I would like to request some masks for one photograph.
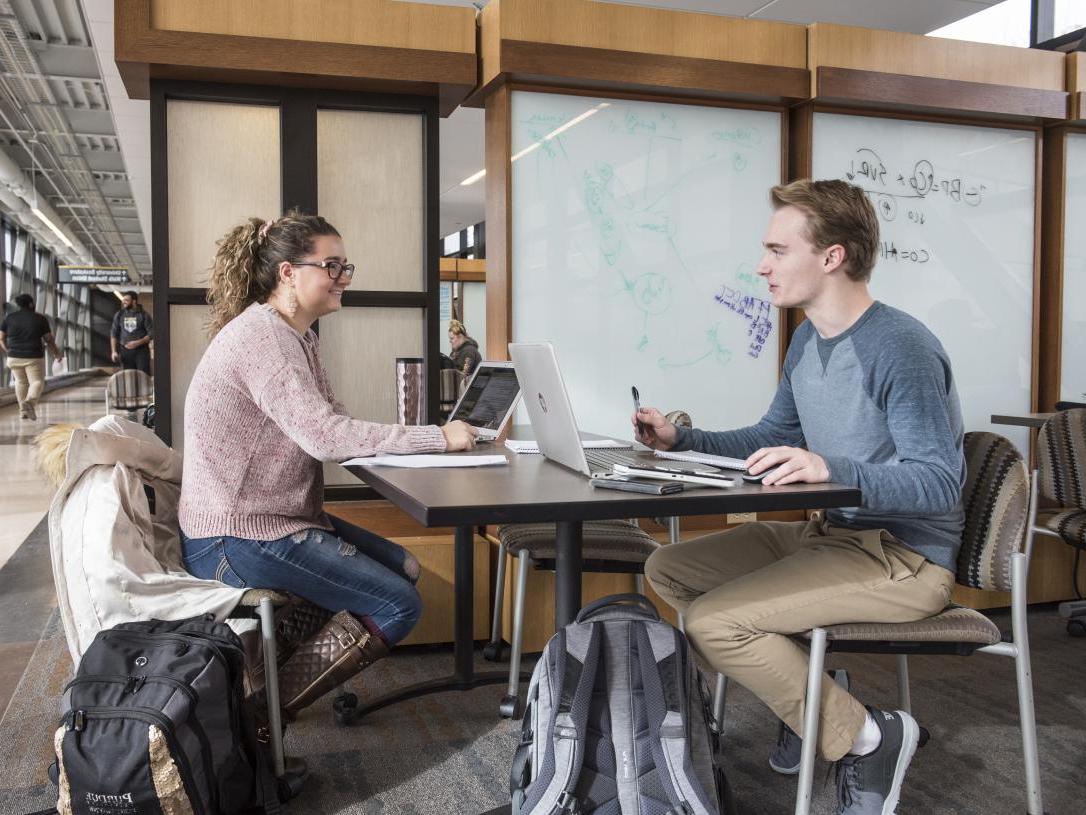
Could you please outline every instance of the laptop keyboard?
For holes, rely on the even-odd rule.
[[[621,464],[628,465],[636,463],[639,459],[637,455],[628,451],[605,449],[584,450],[591,471],[611,471],[615,464]]]

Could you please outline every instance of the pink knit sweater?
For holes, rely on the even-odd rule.
[[[320,462],[385,453],[444,452],[445,439],[439,427],[388,425],[353,419],[336,400],[319,357],[318,336],[311,330],[301,337],[269,304],[253,304],[219,331],[201,359],[187,392],[184,416],[184,473],[178,514],[181,528],[190,539],[224,535],[270,541],[313,526],[331,528],[322,510],[323,478]]]

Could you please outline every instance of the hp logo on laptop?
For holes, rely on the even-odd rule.
[[[545,399],[542,393],[538,393],[537,396],[541,407],[544,413],[548,412],[547,404]]]

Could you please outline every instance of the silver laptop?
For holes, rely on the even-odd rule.
[[[632,453],[612,450],[589,450],[587,456],[580,437],[570,401],[562,378],[553,346],[548,342],[532,343],[510,343],[509,348],[531,424],[542,455],[548,459],[590,477],[611,474],[615,463],[629,464],[645,459]]]
[[[477,428],[479,440],[492,441],[501,433],[513,414],[520,397],[520,387],[512,362],[502,361],[481,361],[477,366],[469,383],[449,416],[449,420],[461,420]]]

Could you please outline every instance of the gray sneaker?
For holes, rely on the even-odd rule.
[[[775,748],[769,759],[769,766],[776,772],[783,775],[794,775],[799,773],[801,761],[802,739],[790,728],[782,720],[779,724],[778,736]],[[847,671],[843,669],[837,669],[829,673],[836,683],[847,691],[850,687]]]
[[[920,728],[914,718],[904,711],[883,711],[868,707],[869,712],[880,729],[882,739],[879,747],[873,752],[864,756],[847,755],[836,763],[838,815],[894,815],[900,796],[900,792],[906,771],[918,745]]]

